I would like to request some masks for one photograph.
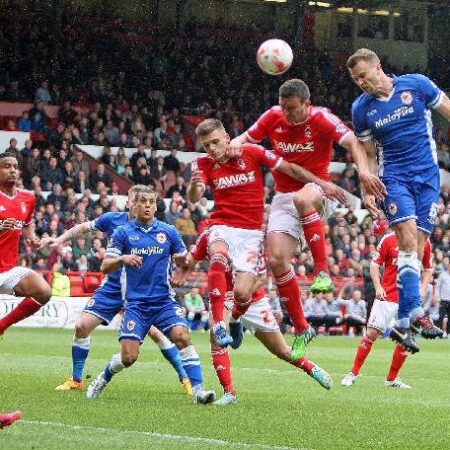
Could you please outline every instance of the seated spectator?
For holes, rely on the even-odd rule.
[[[279,297],[276,289],[270,289],[268,293],[268,301],[272,311],[276,320],[279,325],[282,323],[284,316],[281,306]]]
[[[34,107],[30,109],[29,113],[29,117],[31,121],[31,130],[38,132],[46,132],[48,124],[50,120],[44,109],[44,105],[42,101],[36,101]]]
[[[349,328],[348,336],[354,335],[352,328],[356,329],[358,336],[362,331],[366,323],[367,313],[366,307],[366,303],[361,297],[361,290],[355,289],[352,294],[351,299],[345,302],[346,310],[344,317],[346,323]]]
[[[51,98],[49,90],[48,82],[49,81],[45,80],[41,82],[40,87],[36,89],[34,101],[37,102],[42,102],[47,104],[51,103]]]
[[[145,150],[145,145],[141,144],[137,146],[136,152],[133,153],[130,159],[130,163],[134,170],[138,166],[138,161],[142,161],[142,157],[144,159],[147,164],[147,156]]]
[[[315,296],[307,299],[304,305],[304,310],[305,316],[308,322],[315,328],[324,325],[325,321],[325,317],[327,312],[327,302],[323,298],[323,293],[317,293],[313,295]]]
[[[80,272],[85,272],[89,271],[89,265],[87,256],[85,254],[81,254],[79,258],[78,260],[77,258],[77,270]]]
[[[167,171],[172,171],[177,176],[180,169],[180,163],[178,159],[177,158],[177,149],[172,149],[170,154],[165,157],[164,158],[164,165]]]
[[[328,331],[331,327],[335,327],[343,323],[344,319],[342,312],[342,307],[345,303],[335,297],[333,292],[323,294],[324,298],[327,303],[327,309],[325,317],[325,324]]]
[[[103,163],[99,163],[95,172],[91,173],[90,178],[90,184],[95,188],[95,192],[99,193],[98,192],[99,187],[98,184],[100,182],[104,183],[105,186],[110,186],[111,182],[111,180],[110,176],[106,173],[105,166]]]
[[[66,275],[67,269],[58,263],[53,266],[52,270],[53,272],[51,286],[51,292],[52,296],[65,297],[70,297],[71,292],[70,291],[70,278]]]
[[[52,190],[52,186],[55,184],[61,185],[64,181],[64,175],[62,171],[58,166],[58,161],[56,157],[51,157],[49,161],[49,167],[44,169],[41,171],[42,179],[44,186],[44,190]]]
[[[119,130],[114,124],[112,120],[108,120],[105,127],[103,128],[103,132],[105,135],[108,142],[111,146],[116,146],[119,142]]]
[[[196,229],[195,224],[191,217],[190,209],[186,207],[182,209],[182,214],[180,217],[176,218],[173,224],[177,229],[181,235],[185,243],[188,248],[195,243],[196,237],[198,234]]]
[[[65,124],[69,125],[75,122],[78,115],[78,113],[72,106],[70,101],[65,101],[58,111],[58,115],[59,121]]]
[[[3,130],[6,131],[19,131],[17,126],[14,120],[13,119],[9,119],[7,124],[4,126]]]
[[[189,290],[191,291],[184,295],[184,306],[186,310],[186,318],[188,322],[189,329],[194,330],[199,330],[197,329],[206,330],[208,327],[208,321],[209,315],[207,310],[205,307],[203,299],[199,292],[198,288],[194,286]]]
[[[186,197],[186,182],[183,177],[179,176],[177,178],[176,184],[172,186],[167,190],[166,195],[170,199],[175,191],[179,193],[182,197]]]
[[[27,132],[31,131],[31,121],[29,117],[29,113],[27,110],[22,112],[22,117],[18,120],[17,125],[18,129],[23,132]]]
[[[169,206],[169,210],[166,214],[166,222],[169,224],[173,225],[177,218],[181,217],[181,209],[180,205],[176,202],[172,201]]]
[[[72,158],[72,162],[74,171],[77,173],[81,170],[83,171],[87,179],[88,177],[89,179],[90,172],[89,163],[85,157],[83,151],[75,146],[74,155]]]

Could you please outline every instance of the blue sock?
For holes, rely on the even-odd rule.
[[[90,347],[90,338],[78,338],[74,336],[73,340],[72,349],[72,360],[73,366],[72,377],[74,381],[81,382],[83,378],[83,372],[86,360],[88,356]]]
[[[179,351],[183,366],[185,370],[193,388],[194,392],[195,392],[202,387],[202,381],[203,383],[202,374],[201,363],[198,355],[193,345],[191,345]]]
[[[176,346],[173,344],[168,348],[161,348],[161,352],[165,358],[169,361],[177,373],[180,381],[189,377],[183,365],[183,362],[181,358],[180,354]]]
[[[420,270],[416,252],[411,252],[399,251],[399,254],[397,262],[398,271],[397,280],[397,284],[399,292],[398,324],[403,328],[408,328],[410,325],[410,313],[416,308],[420,306],[420,293],[419,289],[420,281]]]

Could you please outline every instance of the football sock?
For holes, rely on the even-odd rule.
[[[395,348],[393,353],[391,365],[386,380],[388,381],[392,381],[396,379],[401,368],[402,367],[407,356],[407,351],[401,346],[397,344]]]
[[[179,352],[183,366],[191,383],[194,393],[198,390],[199,386],[201,388],[203,382],[201,364],[198,353],[193,345],[188,346],[179,350]]]
[[[354,375],[358,375],[363,364],[364,364],[365,360],[372,349],[373,341],[369,339],[365,334],[359,342],[353,365],[351,371]]]
[[[315,266],[315,275],[323,271],[328,273],[325,242],[325,229],[323,221],[317,212],[314,210],[299,218],[305,238],[311,251]]]
[[[118,353],[113,356],[107,365],[103,372],[103,378],[108,382],[110,381],[113,376],[121,371],[127,367],[122,363],[122,362],[120,353]]]
[[[41,304],[31,297],[26,297],[9,313],[3,317],[0,321],[0,335],[8,328],[12,325],[32,315],[39,310],[42,306]]]
[[[399,293],[399,301],[398,320],[397,324],[402,328],[409,328],[410,324],[410,314],[415,308],[420,307],[420,293],[419,289],[420,279],[420,273],[419,264],[416,252],[408,252],[400,250],[398,255],[397,264],[398,269],[397,278],[397,285]]]
[[[278,276],[274,275],[280,298],[282,300],[295,328],[297,334],[301,333],[307,329],[309,325],[305,318],[300,298],[301,298],[300,289],[294,272],[291,267],[288,271]]]
[[[213,361],[213,365],[217,376],[222,387],[224,392],[228,392],[235,393],[232,379],[231,370],[231,366],[230,361],[229,354],[226,348],[223,349],[217,346],[211,345],[211,356]]]
[[[294,361],[287,361],[291,364],[301,369],[309,375],[311,374],[312,370],[315,366],[315,364],[311,361],[303,357],[300,357],[300,358]]]
[[[224,320],[224,306],[225,302],[226,280],[225,273],[228,267],[228,258],[226,254],[221,252],[219,252],[212,255],[210,261],[210,265],[208,273],[208,281],[210,305],[214,324]]]
[[[72,352],[72,366],[73,364],[72,378],[74,381],[81,382],[83,377],[83,372],[86,360],[88,356],[90,347],[90,337],[82,338],[78,338],[75,336],[73,337]]]
[[[177,373],[180,381],[184,379],[189,378],[184,367],[178,348],[171,342],[166,338],[171,344],[170,347],[160,348],[162,354],[173,367]]]

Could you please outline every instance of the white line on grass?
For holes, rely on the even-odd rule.
[[[221,446],[232,446],[246,448],[252,448],[264,450],[313,450],[304,448],[281,446],[277,446],[266,444],[251,443],[237,442],[211,438],[191,436],[189,435],[181,435],[135,430],[127,430],[111,428],[77,425],[68,424],[57,422],[44,421],[26,420],[21,420],[19,423],[43,426],[57,427],[75,430],[76,431],[85,430],[89,430],[97,432],[108,432],[106,433],[116,432],[122,434],[146,436],[161,439],[169,440],[202,444],[209,444]]]

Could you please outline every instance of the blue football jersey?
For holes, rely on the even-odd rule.
[[[174,293],[170,286],[171,255],[185,253],[187,250],[179,232],[173,226],[155,219],[151,225],[143,225],[136,221],[131,221],[116,230],[111,239],[105,257],[116,257],[128,254],[135,254],[143,257],[143,262],[140,268],[125,266],[126,276],[126,298],[128,302],[133,301],[144,304],[151,304],[163,300],[173,300]]]
[[[90,226],[93,231],[100,231],[106,234],[109,240],[112,236],[114,232],[118,227],[128,223],[129,219],[128,212],[109,212],[103,214],[95,220],[91,221]],[[117,270],[117,271],[107,275],[104,279],[100,288],[105,295],[117,295],[121,293],[121,280],[122,268]]]
[[[352,119],[355,133],[359,140],[364,141],[374,139],[379,149],[379,174],[384,177],[398,177],[402,178],[409,173],[422,171],[437,166],[436,144],[433,135],[430,109],[439,106],[443,98],[443,92],[430,80],[421,74],[409,74],[397,77],[393,75],[393,90],[388,98],[380,99],[364,93],[355,100],[352,106]]]

